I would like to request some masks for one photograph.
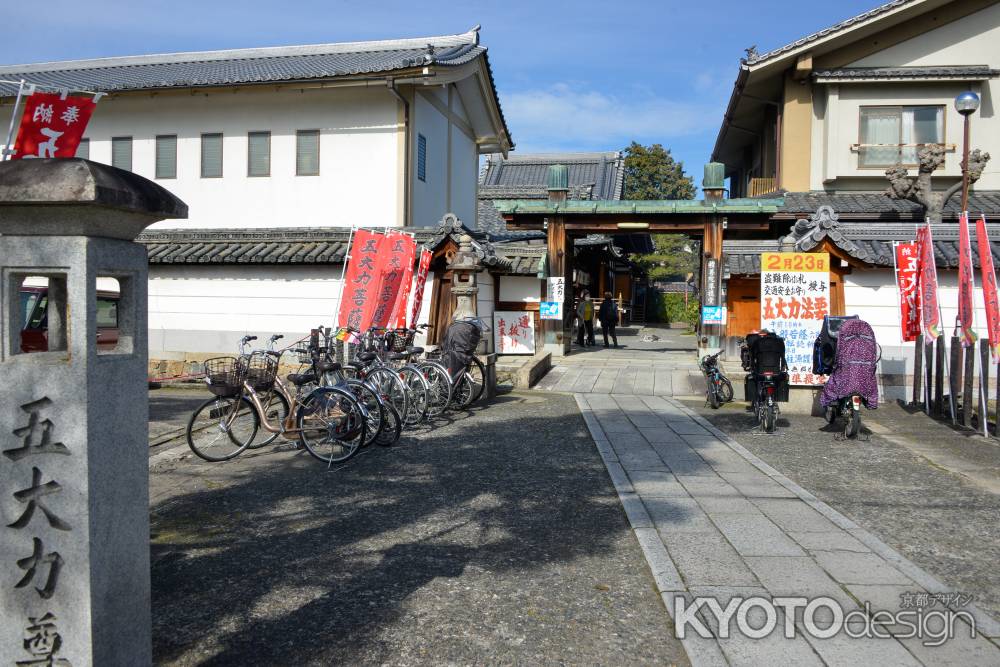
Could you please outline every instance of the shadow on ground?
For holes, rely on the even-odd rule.
[[[452,414],[438,425],[407,434],[396,448],[369,450],[334,472],[301,452],[260,450],[223,465],[188,461],[153,476],[156,484],[176,484],[176,495],[152,509],[152,565],[155,659],[158,664],[307,664],[413,662],[537,662],[541,655],[577,663],[642,661],[685,662],[616,497],[572,399],[562,397],[530,398],[507,395],[470,414]]]

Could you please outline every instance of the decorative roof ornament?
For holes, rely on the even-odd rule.
[[[760,56],[756,44],[744,50],[746,55],[744,59],[746,63],[751,64],[757,60]]]
[[[880,257],[874,255],[865,248],[850,239],[839,229],[840,225],[839,217],[830,205],[822,205],[808,219],[802,218],[797,220],[790,234],[782,240],[782,248],[800,252],[807,252],[817,247],[824,239],[828,239],[841,250],[861,261],[876,264],[880,263]]]

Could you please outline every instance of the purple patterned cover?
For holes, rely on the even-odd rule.
[[[823,389],[820,398],[820,404],[824,407],[836,404],[841,398],[857,393],[863,397],[869,409],[876,409],[878,405],[878,390],[876,374],[879,353],[872,327],[862,319],[846,320],[839,330],[833,371]]]

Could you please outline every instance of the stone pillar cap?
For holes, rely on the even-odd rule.
[[[169,191],[150,180],[128,171],[80,158],[53,158],[49,159],[23,159],[0,162],[0,234],[24,235],[93,236],[117,238],[132,240],[146,227],[158,220],[184,218],[188,215],[188,206]]]

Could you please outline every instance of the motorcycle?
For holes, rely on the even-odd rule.
[[[867,410],[867,403],[862,395],[858,393],[840,398],[836,404],[827,407],[825,416],[828,423],[833,424],[839,416],[844,418],[845,422],[844,437],[848,439],[857,438],[861,433],[861,410],[864,406]]]

